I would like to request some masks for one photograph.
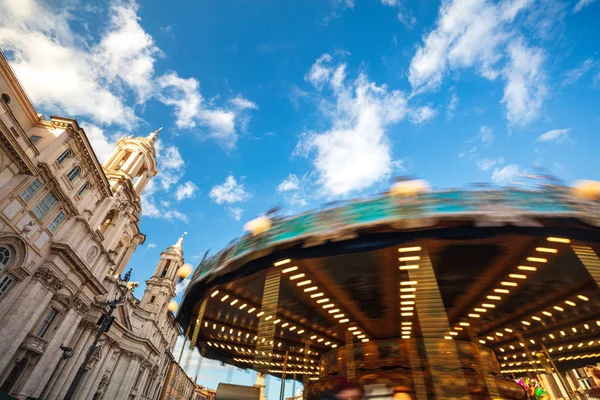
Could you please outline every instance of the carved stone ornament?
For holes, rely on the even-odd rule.
[[[85,303],[81,298],[76,296],[72,296],[70,299],[70,304],[71,308],[75,310],[78,313],[84,315],[89,311],[90,307],[90,306]]]
[[[47,288],[55,292],[59,291],[63,287],[63,283],[56,275],[52,270],[46,267],[41,267],[36,271],[34,275],[34,279],[39,281]]]
[[[110,347],[114,347],[118,348],[119,342],[109,337],[106,337],[105,340],[106,345]]]
[[[94,330],[98,328],[95,322],[88,320],[86,320],[82,319],[79,324],[80,328],[84,330]]]
[[[94,260],[98,253],[98,247],[94,246],[93,246],[89,248],[86,254],[86,259],[88,262],[92,262]]]

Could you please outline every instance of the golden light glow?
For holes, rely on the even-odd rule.
[[[362,342],[369,342],[369,339],[367,338],[363,339],[362,338]]]
[[[479,340],[479,343],[484,344],[486,344],[485,340]]]
[[[453,339],[452,338],[452,336],[444,336],[444,339],[449,340]]]
[[[219,290],[215,290],[211,295],[211,297],[215,297],[219,292]]]
[[[517,285],[517,283],[516,282],[504,281],[500,283],[502,284],[501,285],[505,286],[516,287]]]
[[[495,308],[495,305],[493,304],[486,303],[482,303],[482,307],[487,308]]]
[[[240,305],[239,309],[242,310],[247,307],[247,305],[245,302],[244,304]]]
[[[223,302],[229,298],[229,295],[226,295],[221,298],[221,302]]]
[[[470,326],[470,323],[466,322],[459,322],[459,325],[466,327]]]
[[[541,318],[536,316],[535,316],[530,317],[534,320],[539,321],[537,322],[541,321]]]
[[[167,308],[169,312],[174,313],[176,312],[178,308],[178,304],[175,300],[171,300],[168,304]]]
[[[458,334],[458,332],[452,331],[448,333],[452,336],[457,336]]]
[[[499,293],[508,294],[510,291],[507,289],[494,289],[494,292]]]
[[[492,300],[501,300],[501,297],[499,296],[493,295],[490,295],[486,296],[487,299]]]
[[[400,270],[412,270],[419,269],[419,265],[404,265],[399,267]]]
[[[317,337],[317,335],[313,335],[309,338],[312,340],[316,339]]]
[[[252,313],[257,309],[254,307],[250,309],[249,308],[248,313]]]
[[[342,319],[338,322],[341,323],[348,323],[349,321],[349,319],[345,318],[346,319]]]
[[[317,290],[318,288],[317,286],[314,286],[304,289],[304,292],[308,292],[306,293],[311,292]]]
[[[505,331],[511,333],[513,332],[513,330],[509,328],[505,328]]]
[[[360,331],[355,331],[351,333],[353,333],[353,335],[359,335],[363,333]]]
[[[334,304],[332,303],[324,305],[321,307],[325,309],[329,308],[334,307]]]
[[[348,330],[350,331],[354,331],[358,328],[354,326],[352,326],[347,328],[349,329]]]
[[[337,313],[341,310],[337,309],[331,309],[333,310],[329,310],[328,313],[331,314]]]
[[[575,305],[576,307],[576,303],[575,303],[571,301],[568,300],[564,302],[566,303],[566,304],[574,307]]]
[[[549,334],[549,336],[551,339],[555,339],[555,336],[553,334]]]
[[[290,325],[289,324],[288,322],[285,322],[285,323],[281,325],[283,329],[284,328],[286,327]]]
[[[521,321],[522,323],[523,324],[527,326],[530,326],[531,325],[530,322],[526,321]]]
[[[585,301],[589,301],[589,298],[585,296],[581,295],[578,295],[577,297],[582,300]]]
[[[548,237],[547,240],[548,241],[550,242],[563,243],[567,244],[571,242],[570,239],[564,238],[552,237]]]
[[[404,335],[403,334],[402,339],[410,339],[410,336],[406,336]]]
[[[547,316],[552,317],[552,313],[551,313],[547,311],[542,311],[542,315],[543,314]]]
[[[282,270],[282,273],[287,273],[292,272],[298,270],[298,267],[297,266],[293,266]]]
[[[312,283],[312,281],[310,280],[303,280],[305,281],[301,281],[297,283],[297,286],[304,286]]]
[[[527,279],[527,276],[523,274],[509,274],[509,277],[513,279]]]
[[[473,318],[480,318],[480,316],[481,315],[472,313],[467,315],[470,317]]]
[[[300,330],[296,333],[301,334],[305,332],[302,328],[302,330]],[[301,352],[303,350],[302,348]]]
[[[414,307],[401,307],[400,310],[403,311],[413,311],[414,309]]]
[[[584,328],[586,329],[590,329],[588,324],[584,324]]]
[[[527,260],[531,262],[546,263],[547,261],[547,259],[546,258],[532,257],[528,257]]]
[[[366,337],[366,335],[362,334],[363,335],[358,335],[357,337],[358,339],[362,339]]]
[[[233,306],[234,305],[240,301],[237,299],[234,300],[229,304]]]
[[[420,251],[423,249],[419,246],[412,246],[414,247],[410,247],[400,248],[397,250],[400,252],[411,252]]]
[[[269,320],[273,318],[273,316],[271,315],[269,316],[268,316],[264,319],[268,321]]]
[[[572,327],[572,330],[575,334],[577,331],[578,330],[574,327]]]
[[[400,316],[407,317],[415,315],[411,312],[405,312],[400,314],[402,315]]]
[[[406,256],[402,257],[399,257],[399,261],[402,262],[414,261],[418,261],[420,260],[420,256]]]
[[[317,298],[322,296],[325,294],[322,292],[318,293],[312,294],[309,296],[312,298]]]
[[[401,325],[406,325],[404,326],[408,325],[412,325],[412,322],[406,321],[405,322],[401,322]]]
[[[415,292],[416,290],[416,288],[400,288],[400,292]]]
[[[479,312],[487,312],[487,309],[483,308],[474,308],[474,311]]]
[[[537,271],[537,268],[532,266],[525,266],[521,265],[517,267],[519,270],[526,271],[533,271],[531,272]]]
[[[548,253],[552,253],[556,254],[558,251],[559,250],[552,248],[538,247],[537,246],[536,251],[541,252]]]
[[[331,299],[328,298],[325,298],[317,300],[318,305],[319,304],[327,302]]]
[[[413,285],[417,285],[419,283],[416,281],[404,281],[399,283],[402,285],[405,286]]]
[[[258,317],[262,317],[260,316],[264,315],[264,312],[262,311],[258,313],[257,316]]]
[[[343,313],[341,314],[334,315],[334,318],[337,319],[343,318],[345,316]]]
[[[495,334],[500,337],[503,337],[503,333],[499,332],[496,332]]]
[[[399,297],[402,299],[415,299],[416,295],[412,294],[404,294]]]
[[[414,305],[415,303],[415,301],[401,301],[401,305]]]
[[[285,260],[281,260],[274,263],[274,266],[278,266],[286,264],[291,262],[291,259],[283,259]]]
[[[410,326],[403,326],[402,325],[401,330],[409,331],[413,328]]]
[[[554,306],[553,308],[561,312],[565,311],[564,310],[562,307],[558,306]]]
[[[305,273],[301,273],[294,275],[290,276],[289,280],[294,280],[305,277],[306,276]]]

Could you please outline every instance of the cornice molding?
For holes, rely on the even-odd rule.
[[[64,257],[71,265],[75,266],[76,271],[84,277],[86,282],[90,283],[95,290],[95,294],[106,294],[107,290],[97,279],[86,266],[86,265],[73,250],[69,245],[57,242],[51,242],[51,251]]]
[[[38,114],[24,89],[2,51],[0,51],[0,74],[2,75],[8,86],[15,96],[32,124],[35,125],[39,120]]]

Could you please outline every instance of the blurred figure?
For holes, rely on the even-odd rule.
[[[361,386],[355,382],[350,380],[346,377],[342,377],[338,382],[334,388],[333,391],[324,396],[323,400],[361,400],[363,397],[363,390]]]

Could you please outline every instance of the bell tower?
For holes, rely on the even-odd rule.
[[[185,234],[185,232],[174,245],[169,247],[161,253],[160,259],[152,277],[146,281],[147,286],[140,303],[141,307],[150,312],[160,312],[171,299],[175,297],[175,288],[178,276],[178,270],[183,266],[184,262],[182,246]]]
[[[140,196],[142,192],[152,177],[158,173],[156,166],[156,155],[155,144],[158,134],[162,128],[160,128],[146,137],[140,137],[134,138],[130,136],[119,140],[115,151],[103,167],[110,182],[113,187],[124,179],[130,180],[137,196]]]

